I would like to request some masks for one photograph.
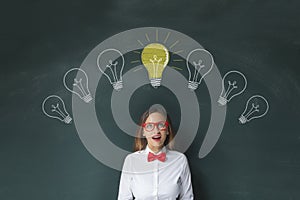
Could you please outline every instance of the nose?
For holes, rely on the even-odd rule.
[[[160,131],[157,125],[156,125],[153,130],[155,134],[160,132]]]

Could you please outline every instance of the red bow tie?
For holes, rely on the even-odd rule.
[[[156,159],[162,162],[164,162],[166,159],[166,153],[163,153],[165,152],[156,155],[151,152],[149,152],[148,157],[148,162],[150,162],[156,160]]]

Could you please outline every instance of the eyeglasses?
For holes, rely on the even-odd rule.
[[[153,123],[155,122],[150,122],[142,124],[142,126],[145,130],[149,132],[154,130],[155,126],[156,126],[159,131],[165,130],[169,125],[170,124],[166,121],[160,121],[162,122]]]

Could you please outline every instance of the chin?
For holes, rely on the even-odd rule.
[[[163,143],[161,144],[154,144],[151,146],[159,147],[163,147]]]

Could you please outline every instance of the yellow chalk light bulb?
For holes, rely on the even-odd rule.
[[[154,88],[158,88],[156,87],[160,86],[163,72],[169,61],[169,53],[166,47],[161,44],[157,43],[151,43],[144,48],[141,55],[141,59],[143,64],[148,72],[148,76],[151,84]]]

